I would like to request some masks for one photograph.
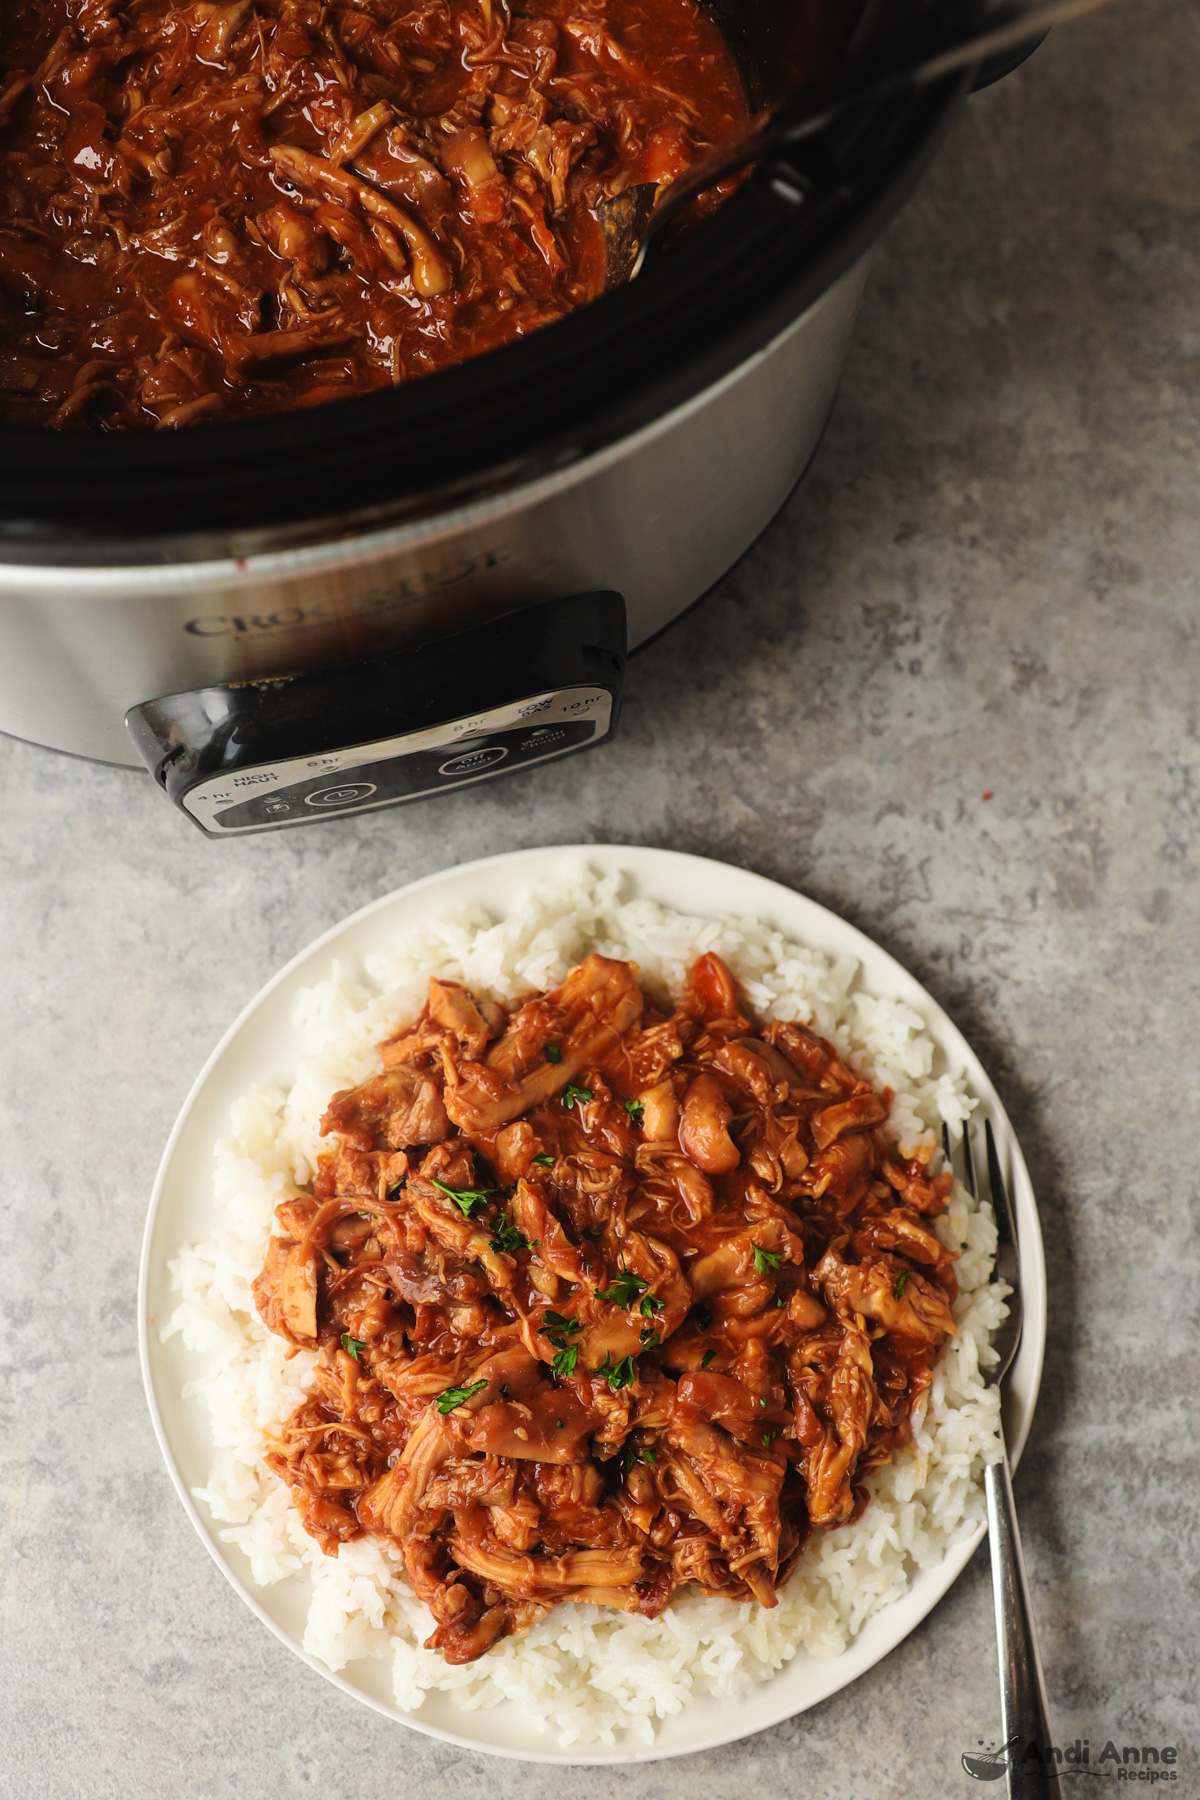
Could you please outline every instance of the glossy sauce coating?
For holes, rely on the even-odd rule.
[[[428,1644],[465,1663],[563,1599],[656,1615],[681,1585],[770,1606],[810,1532],[848,1522],[866,1500],[861,1477],[905,1441],[939,1349],[954,1330],[955,1254],[934,1231],[951,1179],[901,1155],[884,1134],[890,1101],[852,1071],[831,1045],[796,1023],[756,1028],[721,960],[702,956],[677,1009],[658,1011],[638,987],[634,965],[590,955],[558,987],[509,1011],[436,979],[417,1024],[381,1047],[383,1072],[334,1098],[322,1123],[330,1144],[311,1188],[282,1203],[255,1297],[267,1327],[317,1356],[313,1391],[284,1428],[267,1462],[289,1485],[305,1526],[328,1552],[367,1531],[392,1541],[437,1624]]]
[[[694,0],[530,0],[512,9],[498,0],[359,0],[353,5],[307,0],[194,0],[6,0],[0,25],[0,421],[90,428],[167,427],[303,406],[407,380],[525,335],[595,297],[603,285],[603,241],[594,208],[632,182],[670,179],[747,116],[737,73],[720,33]]]

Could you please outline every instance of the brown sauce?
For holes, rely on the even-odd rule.
[[[732,54],[696,0],[492,0],[233,1],[182,6],[163,0],[6,0],[0,25],[0,422],[83,428],[169,427],[308,406],[408,380],[522,337],[597,296],[605,273],[596,205],[633,182],[670,179],[747,117]]]

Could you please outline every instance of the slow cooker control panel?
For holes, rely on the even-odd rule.
[[[333,753],[247,768],[200,782],[183,795],[182,806],[211,835],[228,835],[368,809],[443,792],[582,748],[610,734],[614,699],[606,688],[576,687],[545,693],[441,726]]]
[[[131,709],[125,720],[139,750],[168,795],[211,837],[226,837],[313,822],[446,792],[598,744],[613,733],[617,720],[625,652],[625,608],[619,594],[584,594],[523,609],[463,632],[369,661],[268,680],[233,683],[160,698]]]

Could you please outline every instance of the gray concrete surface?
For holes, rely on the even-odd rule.
[[[228,1020],[283,959],[351,908],[411,878],[483,852],[570,839],[649,841],[727,857],[804,889],[875,935],[946,1003],[992,1069],[1027,1148],[1045,1220],[1053,1312],[1043,1398],[1018,1490],[1056,1717],[1063,1740],[1179,1747],[1175,1793],[1200,1793],[1196,1346],[1200,865],[1200,139],[1200,15],[1181,0],[1125,5],[1055,37],[1024,71],[973,103],[882,251],[834,420],[807,485],[719,591],[633,664],[621,739],[600,753],[430,806],[225,847],[206,843],[139,778],[0,742],[1,1317],[0,1794],[20,1799],[321,1795],[321,1800],[440,1800],[479,1793],[555,1800],[969,1795],[959,1755],[998,1730],[990,1586],[980,1558],[920,1630],[871,1675],[807,1716],[707,1758],[617,1772],[531,1768],[450,1752],[354,1707],[278,1647],[225,1586],[186,1522],[159,1462],[139,1387],[134,1324],[136,1264],[145,1203],[164,1138],[193,1073]]]

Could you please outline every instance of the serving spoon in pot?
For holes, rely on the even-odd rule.
[[[596,215],[605,235],[605,289],[610,289],[636,277],[669,226],[689,204],[720,182],[753,164],[803,142],[850,109],[933,83],[953,72],[1038,39],[1051,28],[1096,10],[1109,0],[883,0],[887,26],[826,73],[784,97],[670,183],[639,182],[599,204]]]

